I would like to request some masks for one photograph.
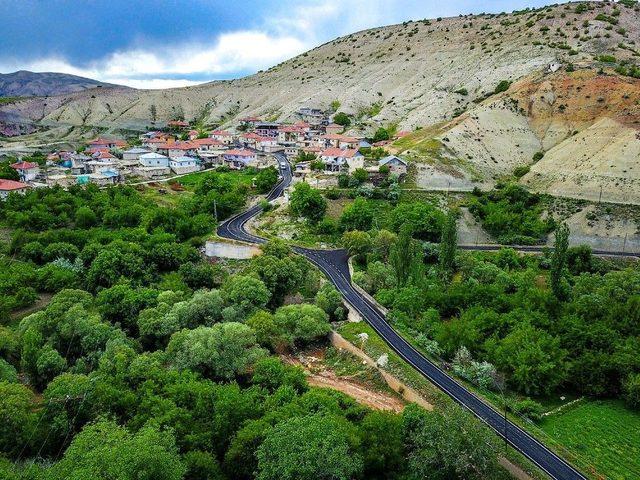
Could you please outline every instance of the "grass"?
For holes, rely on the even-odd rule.
[[[612,400],[586,400],[568,409],[546,417],[540,425],[541,429],[552,438],[564,446],[576,459],[576,463],[588,474],[594,478],[604,478],[618,480],[640,478],[640,414],[626,409],[622,401]]]
[[[0,105],[12,103],[21,99],[23,97],[0,97]]]
[[[324,361],[327,366],[335,373],[337,377],[347,377],[361,382],[369,388],[376,391],[388,393],[397,394],[387,384],[379,372],[374,368],[362,362],[358,357],[344,350],[338,350],[332,346],[326,349]]]
[[[252,171],[236,170],[238,171],[221,172],[223,173],[213,172],[195,172],[176,179],[176,182],[189,189],[195,187],[200,181],[205,176],[212,173],[217,173],[218,175],[222,175],[230,180],[234,185],[241,184],[252,185],[253,179],[256,175],[256,173]]]

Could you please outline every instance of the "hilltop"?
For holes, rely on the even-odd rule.
[[[68,74],[49,72],[32,72],[23,70],[7,74],[0,74],[0,97],[19,97],[46,96],[66,94],[83,91],[100,87],[115,87],[115,85],[83,77]]]

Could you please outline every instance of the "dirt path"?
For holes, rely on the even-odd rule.
[[[310,385],[318,387],[330,388],[341,392],[355,399],[360,403],[377,410],[392,411],[399,414],[404,408],[405,404],[397,397],[379,392],[372,391],[344,377],[337,377],[332,371],[326,371],[314,374],[309,374],[307,380]]]

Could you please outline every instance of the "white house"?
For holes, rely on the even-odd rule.
[[[146,167],[169,167],[169,158],[161,154],[153,152],[139,155],[139,165]]]
[[[404,160],[396,156],[390,155],[379,160],[379,167],[388,166],[390,170],[390,172],[399,175],[403,175],[407,173],[408,163]]]
[[[234,149],[226,151],[223,155],[225,161],[229,163],[232,168],[244,168],[251,164],[256,163],[257,159],[257,154],[251,150],[243,149]]]
[[[139,156],[139,164],[133,170],[134,173],[142,177],[150,179],[163,177],[170,174],[169,159],[170,158],[155,152],[144,154]]]
[[[29,189],[29,185],[21,182],[10,180],[4,179],[0,179],[0,199],[6,199],[10,193],[18,193],[23,194]]]
[[[187,156],[181,156],[183,157],[171,158],[169,164],[171,169],[174,173],[178,174],[184,174],[194,172],[199,170],[200,168],[198,160],[195,158]]]
[[[17,171],[22,181],[33,181],[39,173],[39,167],[38,163],[21,161],[16,163],[11,164],[11,167]]]
[[[325,166],[325,171],[330,172],[339,172],[345,167],[350,173],[356,169],[364,167],[364,156],[355,149],[328,148],[320,153],[320,158]]]

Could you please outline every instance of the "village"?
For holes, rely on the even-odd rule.
[[[143,133],[136,138],[96,138],[77,149],[46,152],[46,161],[37,163],[20,158],[9,166],[17,171],[20,180],[0,180],[0,199],[12,192],[24,192],[30,188],[59,186],[66,187],[92,183],[102,187],[122,183],[132,184],[167,180],[195,172],[225,167],[234,170],[253,168],[258,170],[279,164],[274,154],[284,155],[294,166],[293,173],[298,179],[324,186],[336,185],[339,173],[352,174],[358,169],[373,173],[383,172],[401,177],[407,174],[407,161],[388,153],[384,147],[409,132],[399,132],[388,139],[374,142],[370,139],[345,135],[345,126],[333,122],[333,117],[318,109],[302,108],[298,111],[299,121],[291,123],[268,122],[256,117],[241,118],[233,129],[216,129],[208,131],[181,120],[169,121],[163,128]]]

